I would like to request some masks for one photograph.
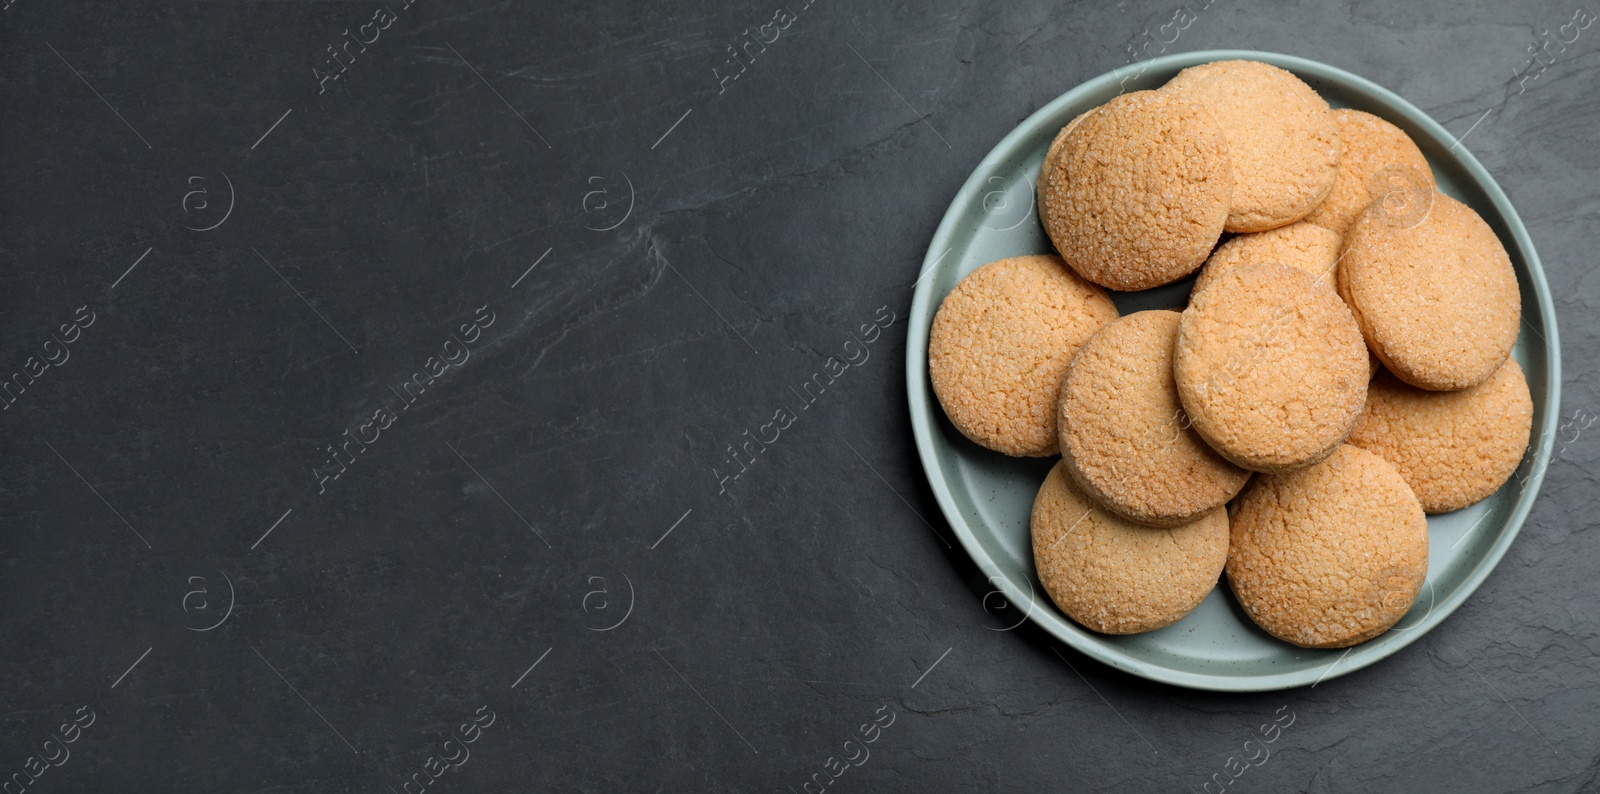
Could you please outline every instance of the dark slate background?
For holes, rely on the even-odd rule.
[[[7,0],[0,18],[0,366],[6,376],[47,355],[59,360],[0,415],[0,777],[56,759],[28,791],[398,792],[477,715],[469,756],[427,791],[799,791],[875,717],[889,725],[830,790],[1200,790],[1276,716],[1295,720],[1229,791],[1598,791],[1600,537],[1591,532],[1600,453],[1594,271],[1600,26],[1552,54],[1539,78],[1518,81],[1542,32],[1569,22],[1580,7],[1544,2],[1282,3],[1198,0],[1172,51],[1246,46],[1319,59],[1389,86],[1466,139],[1523,213],[1558,301],[1565,372],[1562,439],[1532,517],[1503,563],[1462,610],[1391,660],[1308,689],[1238,696],[1178,690],[1117,673],[1051,640],[998,605],[942,521],[916,460],[904,403],[904,317],[928,238],[969,169],[1019,120],[1079,82],[1128,63],[1180,6],[1171,0],[1093,7],[1069,3],[635,2],[339,1],[72,4]],[[795,403],[792,391],[879,312],[896,318],[861,361],[721,493],[728,446]],[[399,416],[320,494],[327,450],[387,406]],[[783,7],[798,17],[737,79],[718,84],[730,53]],[[383,9],[394,17],[334,80],[328,53]],[[395,390],[433,357],[468,354],[403,411]],[[58,340],[81,306],[95,318],[70,345]],[[481,306],[495,318],[462,350]]]

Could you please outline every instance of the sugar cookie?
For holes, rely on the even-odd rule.
[[[1052,170],[1052,164],[1058,155],[1067,136],[1089,115],[1094,112],[1095,107],[1075,117],[1059,131],[1048,148],[1041,164],[1041,169],[1036,179],[1035,199],[1041,222],[1047,230],[1051,224],[1047,217],[1048,210],[1047,203],[1044,199],[1046,177]]]
[[[1377,202],[1360,216],[1345,239],[1337,280],[1338,290],[1355,315],[1370,350],[1401,380],[1424,389],[1455,390],[1478,384],[1492,375],[1507,358],[1520,330],[1520,290],[1508,254],[1491,228],[1471,208],[1445,195],[1436,193],[1426,217],[1412,226],[1397,225]]]
[[[1062,381],[1058,421],[1063,459],[1075,483],[1106,509],[1139,523],[1168,527],[1187,523],[1225,504],[1241,489],[1251,473],[1228,462],[1211,449],[1192,429],[1182,411],[1173,376],[1173,348],[1181,316],[1175,311],[1144,311],[1128,315],[1099,329],[1075,354]]]
[[[1225,229],[1234,232],[1257,232],[1289,224],[1307,215],[1328,195],[1335,181],[1342,150],[1338,128],[1328,104],[1298,77],[1283,69],[1260,62],[1235,60],[1206,63],[1184,69],[1159,90],[1191,101],[1205,108],[1221,127],[1231,155],[1233,188]]]
[[[1060,461],[1051,470],[1037,494],[1031,514],[1032,549],[1039,578],[1047,594],[1067,616],[1093,631],[1111,634],[1130,634],[1157,629],[1174,623],[1194,609],[1216,585],[1228,556],[1228,514],[1218,509],[1189,524],[1165,530],[1133,523],[1097,507],[1073,482]]]
[[[1096,329],[1119,316],[1113,304],[1100,289],[1078,277],[1052,254],[1008,258],[984,265],[965,277],[943,300],[933,320],[929,342],[929,374],[935,394],[951,422],[964,436],[983,446],[1012,456],[1047,456],[1058,452],[1056,409],[1060,380],[1074,352]]]
[[[1174,354],[1174,373],[1182,405],[1200,436],[1229,461],[1255,471],[1284,471],[1308,466],[1326,457],[1348,436],[1364,404],[1369,373],[1367,354],[1353,316],[1333,291],[1323,288],[1306,272],[1273,262],[1243,266],[1224,272],[1183,311]]]
[[[1228,145],[1213,118],[1198,106],[1171,95],[1140,90],[1114,98],[1088,116],[1061,141],[1061,148],[1043,172],[1040,215],[1050,239],[1067,263],[1088,281],[1116,290],[1139,290],[1166,284],[1192,272],[1206,257],[1221,232],[1229,203],[1231,187]]]
[[[1533,407],[1527,382],[1516,359],[1509,359],[1486,382],[1458,391],[1444,392],[1423,390],[1406,384],[1385,371],[1369,385],[1367,405],[1348,442],[1373,452],[1391,463],[1411,487],[1426,513],[1450,512],[1473,504],[1494,493],[1508,480],[1523,458],[1531,432]]]
[[[1415,600],[1428,573],[1428,539],[1425,515],[1415,496],[1395,468],[1375,454],[1345,444],[1323,462],[1297,472],[1257,476],[1237,502],[1230,517],[1230,549],[1226,568],[1229,585],[1248,616],[1265,631],[1294,645],[1312,648],[1342,648],[1373,638],[1400,621]]]
[[[1342,236],[1362,213],[1374,200],[1386,200],[1394,217],[1418,220],[1435,190],[1435,180],[1428,162],[1414,142],[1398,127],[1372,114],[1342,107],[1332,111],[1344,147],[1337,177],[1328,196],[1305,218],[1306,222],[1325,227]]]
[[[1206,261],[1192,289],[1191,300],[1223,272],[1243,265],[1270,262],[1287,265],[1311,274],[1319,284],[1330,290],[1336,290],[1334,268],[1339,256],[1341,239],[1339,235],[1323,227],[1302,221],[1266,231],[1237,235],[1218,247]]]

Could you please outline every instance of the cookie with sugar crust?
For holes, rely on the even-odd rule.
[[[1135,522],[1168,527],[1188,523],[1222,506],[1241,490],[1251,473],[1223,459],[1194,432],[1182,410],[1173,373],[1173,350],[1181,315],[1174,311],[1155,310],[1133,313],[1101,328],[1075,354],[1062,381],[1058,421],[1063,461],[1076,484],[1105,508]]]
[[[1405,615],[1421,590],[1428,568],[1427,520],[1420,503],[1398,471],[1383,458],[1354,446],[1343,445],[1320,464],[1294,472],[1257,476],[1230,510],[1230,545],[1226,570],[1230,588],[1250,619],[1271,635],[1303,648],[1343,648],[1383,634]]]
[[[1085,279],[1112,290],[1141,290],[1169,283],[1189,274],[1204,261],[1220,234],[1228,209],[1232,186],[1228,145],[1214,119],[1203,108],[1175,96],[1153,91],[1138,91],[1116,97],[1095,110],[1062,138],[1058,151],[1046,164],[1041,177],[1040,214],[1047,234],[1064,260]]]
[[[1292,223],[1311,213],[1325,199],[1334,186],[1343,149],[1338,126],[1327,102],[1294,74],[1278,67],[1255,61],[1233,60],[1201,64],[1183,69],[1159,90],[1202,105],[1219,124],[1232,154],[1232,191],[1225,229],[1232,232],[1258,232]]]
[[[1051,470],[1036,495],[1030,519],[1032,550],[1039,579],[1049,597],[1069,618],[1094,631],[1107,634],[1131,634],[1154,630],[1175,623],[1198,606],[1217,584],[1227,558],[1229,520],[1226,511],[1215,510],[1190,523],[1171,528],[1158,528],[1136,523],[1101,508],[1075,485],[1060,461]]]
[[[1101,326],[1119,316],[1114,305],[1101,289],[1079,277],[1055,255],[1033,255],[1004,259],[984,265],[963,278],[942,301],[931,325],[927,363],[933,390],[948,418],[965,437],[982,446],[1012,456],[1046,456],[1058,453],[1056,409],[1061,378],[1076,349]]]

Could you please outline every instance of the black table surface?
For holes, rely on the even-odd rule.
[[[0,754],[6,791],[793,791],[1151,790],[1600,792],[1595,713],[1600,713],[1600,541],[1594,527],[1600,400],[1594,362],[1600,33],[1587,6],[1524,2],[1283,4],[1221,0],[1116,3],[627,2],[382,0],[75,4],[6,0],[0,16],[0,353],[9,384],[0,421]],[[1555,296],[1565,368],[1558,451],[1523,533],[1478,593],[1438,628],[1381,664],[1312,687],[1247,695],[1187,691],[1119,673],[1013,620],[949,532],[917,461],[905,403],[905,317],[930,236],[959,185],[1004,133],[1081,81],[1157,53],[1244,47],[1314,58],[1389,86],[1462,138],[1510,196],[1531,231]],[[831,357],[857,361],[803,411],[794,392]],[[729,455],[782,408],[796,415],[753,459]],[[876,321],[877,341],[841,350]]]

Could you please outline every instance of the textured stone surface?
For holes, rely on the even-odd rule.
[[[1180,31],[1173,4],[784,3],[796,18],[760,34],[780,4],[391,2],[389,26],[319,95],[317,77],[346,29],[370,39],[377,2],[70,5],[11,0],[0,14],[0,350],[7,375],[49,354],[81,305],[95,313],[62,360],[0,414],[1,761],[19,774],[84,704],[96,717],[30,791],[399,792],[468,723],[471,756],[428,791],[791,791],[847,754],[859,760],[830,790],[1199,790],[1269,724],[1280,736],[1230,791],[1600,791],[1593,716],[1600,707],[1600,536],[1592,531],[1600,457],[1594,228],[1599,27],[1591,27],[1522,80],[1536,36],[1570,22],[1576,7],[1533,3],[1195,3]],[[1294,53],[1350,69],[1402,94],[1466,140],[1528,221],[1558,303],[1566,368],[1560,451],[1524,532],[1483,587],[1441,627],[1382,664],[1308,688],[1245,696],[1182,691],[1120,674],[983,608],[989,584],[922,522],[948,535],[916,460],[904,404],[904,316],[927,241],[952,196],[984,154],[1025,115],[1081,81],[1128,63],[1150,30],[1170,51],[1230,47]],[[379,435],[321,495],[314,475],[345,431]],[[718,91],[744,30],[774,40]],[[402,411],[401,383],[459,360]],[[496,318],[460,349],[482,305]]]

